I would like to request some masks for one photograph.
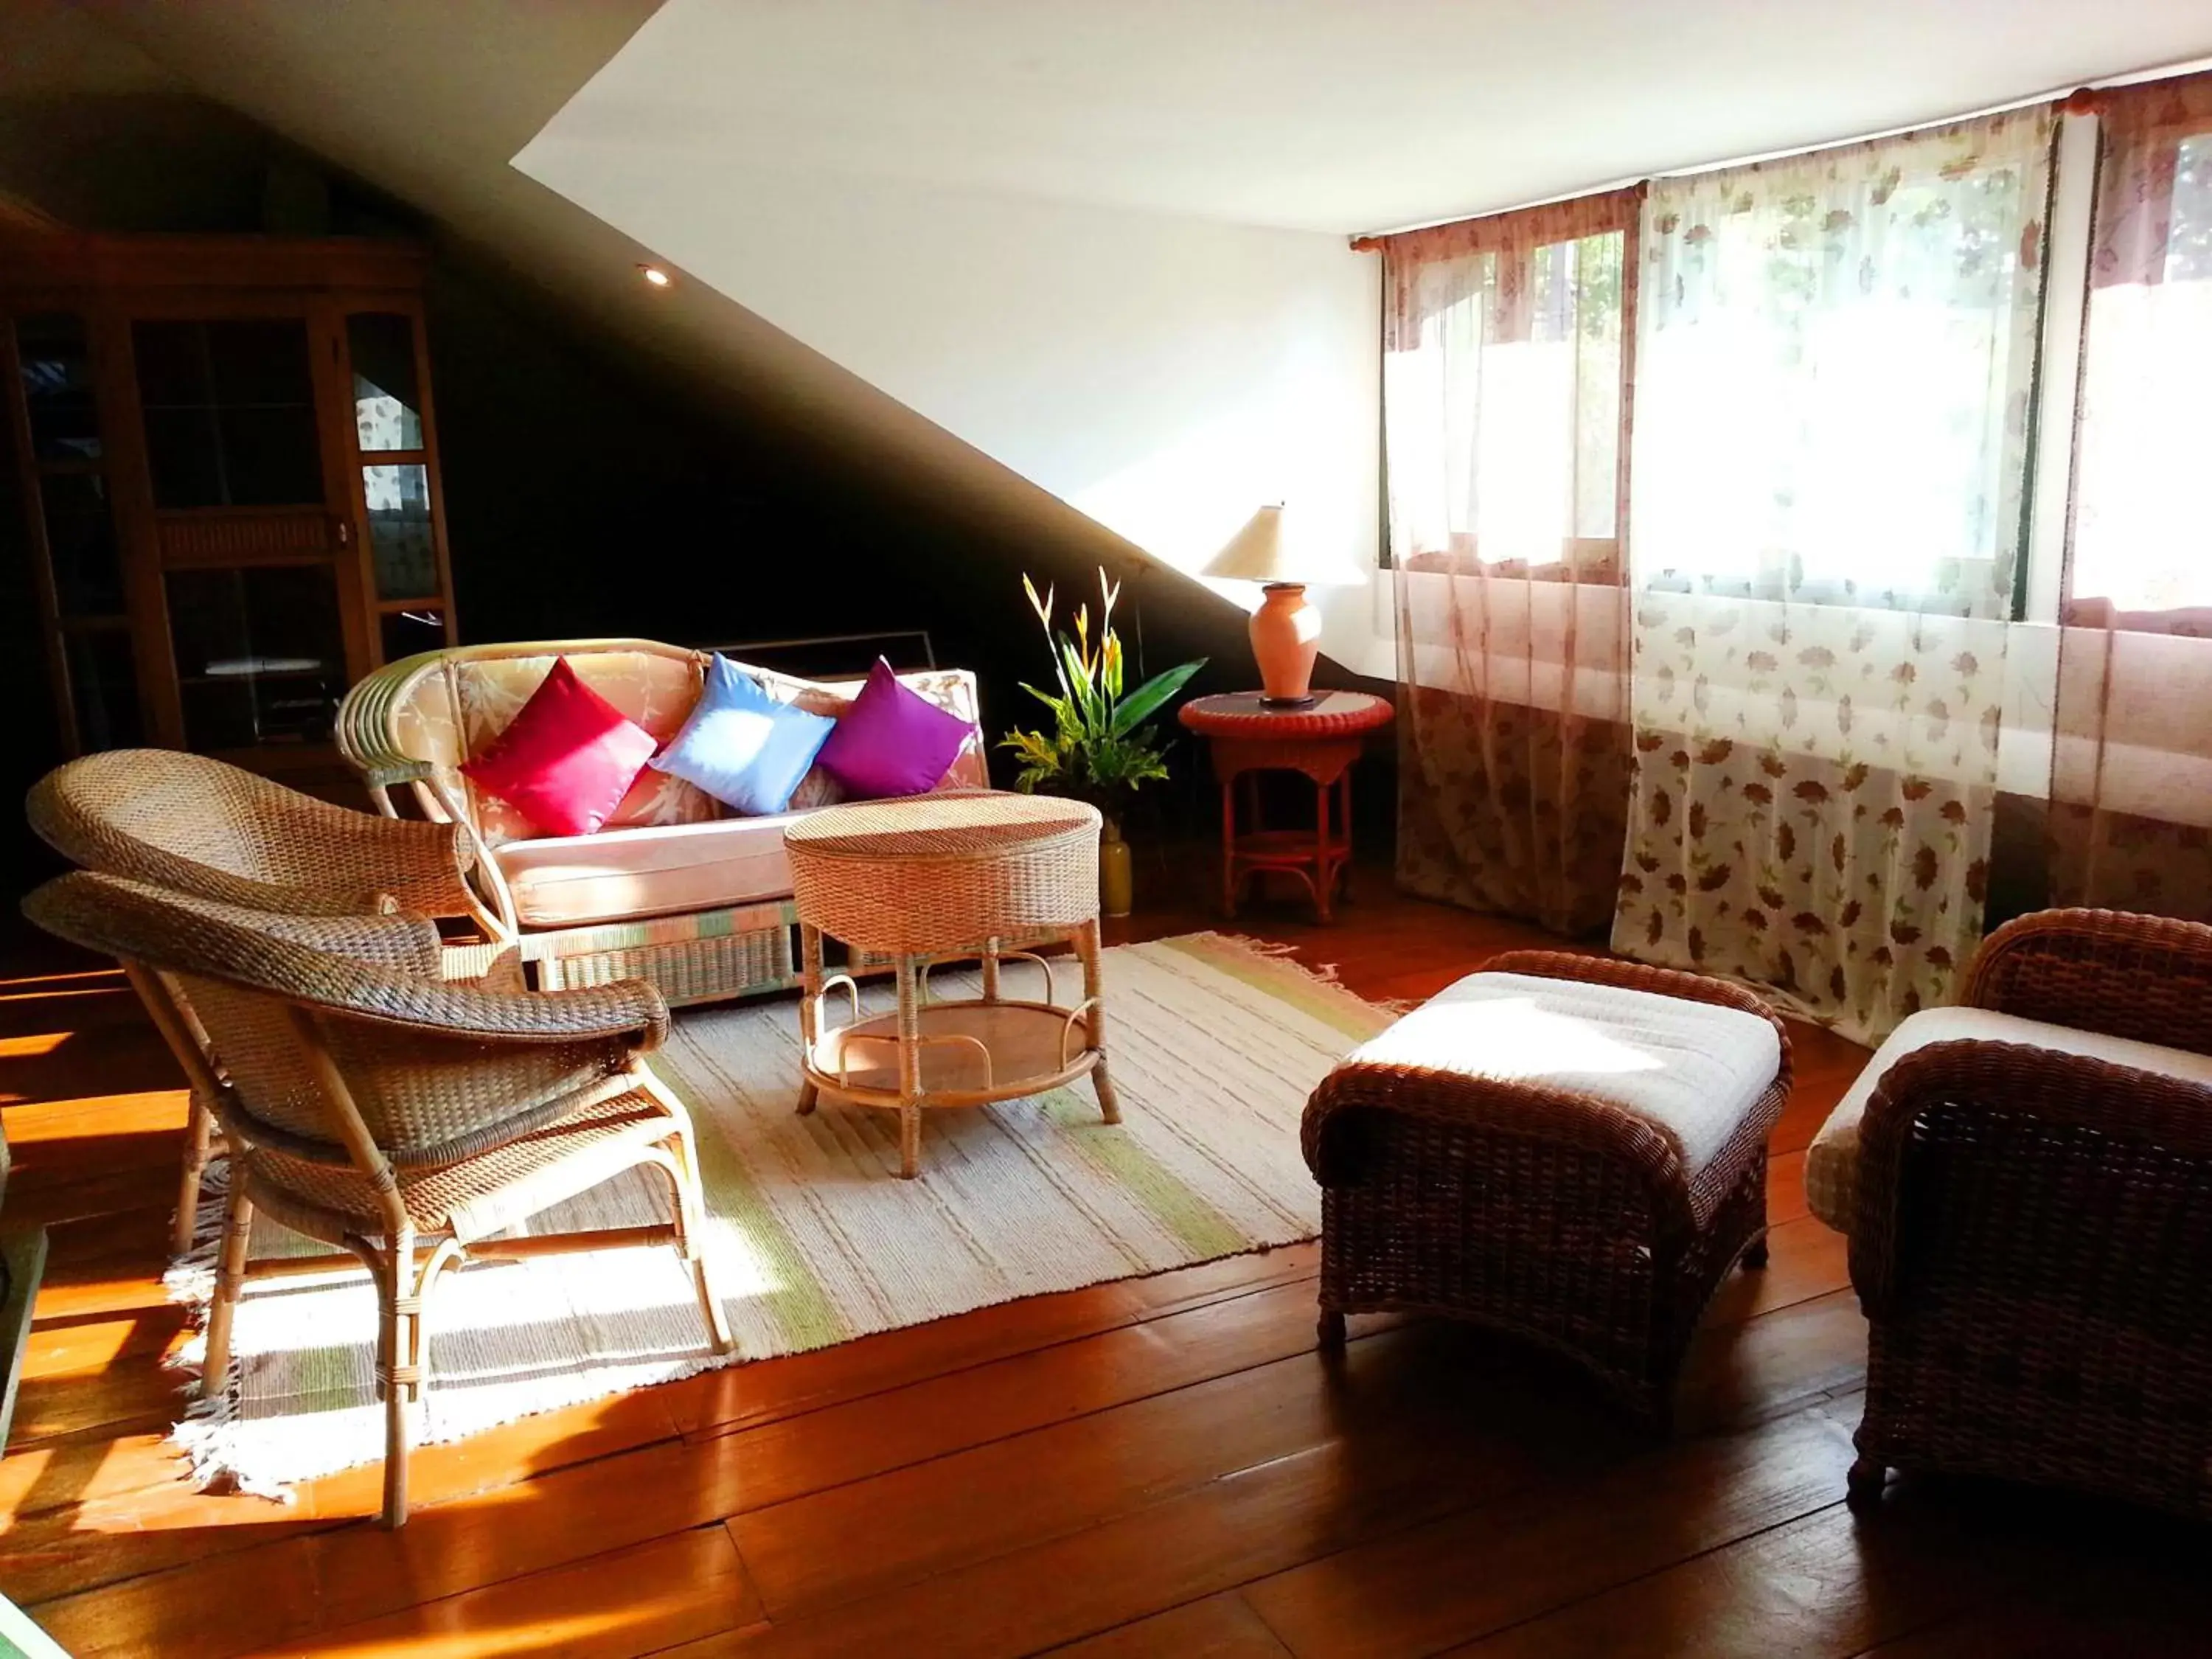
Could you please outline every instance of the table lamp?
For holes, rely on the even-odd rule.
[[[1297,553],[1284,544],[1282,504],[1262,506],[1199,574],[1206,578],[1255,580],[1263,584],[1263,600],[1249,621],[1249,638],[1261,677],[1265,705],[1285,708],[1309,707],[1317,700],[1309,688],[1322,626],[1321,614],[1304,597],[1308,585],[1340,583],[1358,580],[1349,569]]]

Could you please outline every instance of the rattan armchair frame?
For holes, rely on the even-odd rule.
[[[1891,1468],[1994,1476],[2113,1497],[2198,1518],[2212,1518],[2212,1087],[2027,1044],[1960,1040],[1929,1045],[1893,1065],[1869,1101],[1861,1126],[1857,1209],[1850,1244],[1850,1273],[1869,1323],[1868,1384],[1849,1494],[1861,1506],[1877,1499]],[[2106,1035],[2212,1054],[2212,926],[2118,913],[2069,908],[2031,914],[1997,929],[1979,951],[1961,991],[1966,1005]]]
[[[439,981],[436,929],[423,917],[292,920],[184,897],[144,884],[81,872],[46,884],[24,901],[26,915],[49,932],[118,957],[135,976],[158,971],[182,978],[234,1053],[252,1052],[248,1073],[218,1072],[201,1048],[186,1042],[179,1056],[227,1134],[233,1169],[206,1334],[204,1389],[228,1387],[234,1309],[248,1279],[362,1263],[370,1273],[380,1306],[376,1385],[386,1408],[382,1523],[397,1528],[407,1519],[410,1415],[428,1382],[425,1304],[441,1274],[461,1261],[667,1243],[686,1261],[713,1350],[729,1352],[732,1340],[701,1246],[704,1208],[691,1126],[685,1107],[651,1072],[646,1056],[670,1029],[665,1003],[642,981],[567,993],[512,993]],[[671,1184],[672,1218],[667,1224],[508,1238],[493,1236],[550,1202],[636,1166],[657,1168]],[[346,1255],[253,1261],[248,1247],[255,1212]],[[544,1163],[514,1168],[516,1148],[570,1144],[568,1183],[548,1197],[521,1187]],[[375,1114],[362,1096],[363,1053],[374,1050]],[[625,1115],[620,1134],[597,1133],[617,1113]],[[441,1207],[421,1197],[434,1185],[448,1196]],[[270,1104],[289,1078],[295,1097]]]
[[[224,903],[291,915],[360,915],[398,907],[432,915],[468,917],[498,939],[497,920],[469,882],[477,864],[472,844],[458,826],[389,818],[337,806],[209,757],[170,750],[103,750],[66,763],[39,781],[26,796],[26,818],[47,844],[81,868],[140,881]],[[126,975],[166,1043],[188,1073],[222,1071],[202,1025],[171,975],[126,965]],[[204,1171],[217,1146],[210,1097],[194,1085],[171,1243],[174,1255],[191,1248]]]
[[[1695,1174],[1686,1170],[1679,1141],[1656,1125],[1610,1103],[1571,1091],[1419,1066],[1357,1063],[1338,1067],[1311,1096],[1302,1124],[1304,1155],[1323,1190],[1319,1335],[1325,1348],[1343,1343],[1346,1313],[1399,1310],[1474,1322],[1559,1352],[1586,1369],[1647,1425],[1662,1431],[1670,1421],[1673,1383],[1702,1311],[1733,1265],[1765,1263],[1767,1141],[1791,1089],[1790,1045],[1781,1019],[1750,991],[1699,975],[1565,952],[1512,951],[1485,963],[1485,969],[1608,985],[1739,1009],[1770,1021],[1779,1042],[1779,1070],[1717,1156]]]

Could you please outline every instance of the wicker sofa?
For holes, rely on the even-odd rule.
[[[476,871],[501,946],[514,945],[538,988],[557,990],[642,976],[673,1006],[719,1000],[795,985],[793,908],[781,833],[796,817],[839,799],[836,784],[818,769],[804,781],[785,814],[740,817],[684,781],[647,769],[602,830],[588,836],[542,837],[507,804],[477,790],[459,769],[493,742],[562,656],[587,684],[664,742],[681,727],[698,697],[708,653],[649,641],[611,639],[466,646],[395,661],[356,684],[338,713],[337,740],[382,811],[398,817],[398,790],[425,817],[465,824],[477,851]],[[939,787],[988,787],[975,678],[964,670],[938,670],[901,676],[908,688],[969,721],[971,734]],[[840,714],[858,689],[748,668],[772,695],[820,714]]]

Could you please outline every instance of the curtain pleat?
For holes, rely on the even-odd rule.
[[[2212,456],[2212,74],[2100,94],[2104,148],[2096,196],[2053,746],[2048,852],[2051,902],[2118,908],[2212,921],[2212,514],[2205,511],[2203,472]]]
[[[1917,1007],[1942,1001],[1981,933],[2009,619],[2021,550],[2053,114],[2044,107],[1654,185],[1643,210],[1634,465],[1631,709],[1634,759],[1629,835],[1613,943],[1627,955],[1763,984],[1851,1037],[1873,1042]]]
[[[1623,191],[1383,239],[1385,454],[1401,690],[1399,881],[1409,892],[1530,920],[1567,935],[1593,934],[1609,922],[1626,824],[1629,768],[1622,528],[1637,191]]]

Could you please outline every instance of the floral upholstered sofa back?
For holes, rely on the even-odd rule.
[[[381,717],[388,747],[428,767],[428,806],[449,803],[471,823],[488,847],[535,837],[536,832],[515,809],[473,786],[459,768],[494,744],[561,657],[565,657],[584,683],[664,744],[679,730],[698,698],[708,654],[652,641],[623,640],[456,647],[406,665]],[[732,816],[730,810],[681,779],[647,768],[599,833],[630,827],[694,823]],[[969,723],[969,736],[939,788],[988,787],[975,676],[964,670],[941,669],[901,674],[902,684]],[[822,684],[740,664],[775,698],[833,718],[846,710],[861,683]],[[790,803],[793,811],[830,805],[842,798],[836,784],[818,769],[809,773]]]

